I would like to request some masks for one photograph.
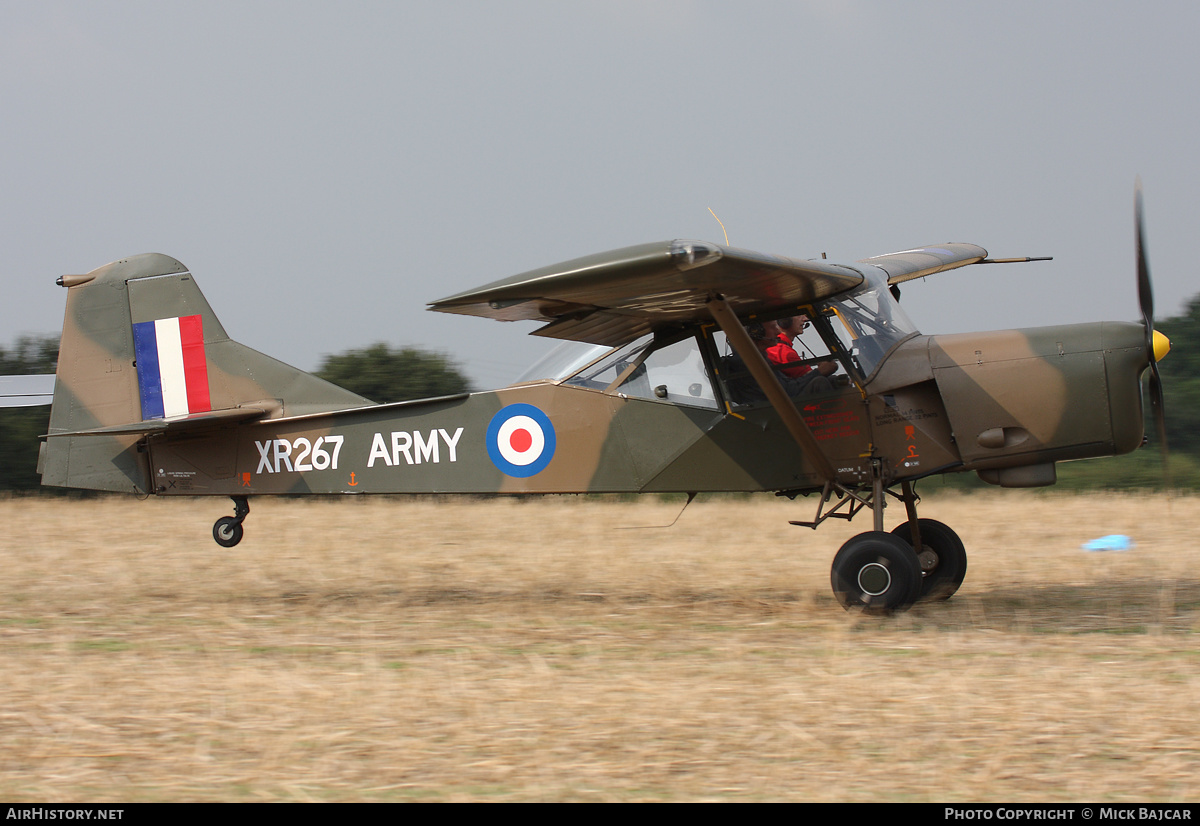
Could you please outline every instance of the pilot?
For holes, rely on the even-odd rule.
[[[766,356],[778,371],[791,378],[801,378],[810,373],[814,368],[808,364],[792,362],[803,362],[792,342],[810,325],[807,316],[799,315],[792,317],[786,317],[767,324],[773,324],[778,331],[775,342],[765,351]],[[830,360],[818,362],[815,369],[821,377],[828,377],[837,371],[837,362]],[[830,382],[817,382],[818,387],[806,388],[805,392],[822,392],[833,388]]]
[[[806,394],[827,392],[833,389],[832,384],[821,369],[824,363],[815,370],[804,365],[792,365],[791,369],[806,367],[800,377],[789,376],[777,369],[776,376],[789,396],[794,397]],[[765,400],[766,396],[735,352],[730,358],[733,362],[728,384],[735,401],[739,403],[751,403]],[[755,345],[774,368],[781,363],[772,358],[771,350],[780,344],[781,330],[775,321],[752,323],[745,328]],[[837,363],[829,362],[835,369]],[[791,350],[796,359],[800,357]]]

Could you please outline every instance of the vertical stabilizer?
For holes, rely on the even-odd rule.
[[[153,420],[171,421],[209,412],[254,405],[269,410],[272,418],[370,405],[366,399],[230,340],[187,268],[175,259],[159,254],[145,254],[114,262],[84,275],[63,276],[58,282],[69,289],[48,436],[39,464],[43,485],[148,493],[150,489],[142,435],[88,432]]]

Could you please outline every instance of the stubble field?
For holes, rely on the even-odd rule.
[[[228,500],[155,501],[2,499],[4,577],[0,581],[0,797],[14,801],[371,800],[1195,801],[1200,795],[1200,586],[1196,535],[1200,499],[1097,495],[1065,496],[1001,492],[927,497],[920,513],[955,526],[972,556],[960,594],[889,619],[846,614],[832,599],[827,566],[841,541],[870,527],[869,516],[811,531],[786,524],[812,515],[811,500],[719,499],[694,503],[671,529],[637,528],[671,522],[681,503],[560,498],[526,501],[456,499],[255,500],[240,547],[219,549],[209,535],[213,519],[231,511]],[[1080,543],[1110,532],[1130,534],[1138,545],[1126,553],[1084,553]]]

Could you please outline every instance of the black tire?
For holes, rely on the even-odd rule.
[[[215,522],[213,529],[213,538],[221,547],[231,548],[237,545],[243,537],[243,528],[241,522],[235,517],[222,517]]]
[[[833,560],[831,574],[831,585],[837,599],[845,609],[858,608],[869,614],[886,614],[907,609],[920,596],[922,580],[920,564],[910,545],[892,534],[884,532],[867,532],[854,537],[843,545]]]
[[[945,524],[934,519],[917,519],[923,548],[917,555],[922,569],[923,577],[919,600],[948,600],[958,589],[964,580],[967,568],[967,556],[964,544],[956,533]],[[892,533],[911,546],[911,527],[907,521],[893,529]]]

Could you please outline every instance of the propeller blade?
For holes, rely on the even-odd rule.
[[[1137,281],[1139,302],[1146,333],[1146,342],[1150,368],[1149,393],[1160,445],[1164,483],[1168,491],[1172,488],[1169,466],[1163,388],[1155,351],[1154,314],[1153,292],[1145,243],[1142,185],[1139,177],[1135,187],[1135,222],[1137,265]]]
[[[1164,455],[1166,450],[1165,427],[1165,412],[1161,378],[1157,363],[1152,361],[1150,365],[1150,372],[1149,387],[1151,399],[1151,405],[1155,415],[1156,426],[1163,444]]]
[[[1153,325],[1154,307],[1153,294],[1147,258],[1145,251],[1142,188],[1139,178],[1135,190],[1135,220],[1138,290],[1139,303],[1143,319],[1146,326],[1148,347],[1153,361]]]
[[[1165,411],[1161,378],[1157,362],[1152,359],[1150,365],[1149,393],[1157,431],[1159,437],[1164,483],[1168,492],[1172,489],[1173,485],[1169,464],[1169,455],[1166,432]]]

